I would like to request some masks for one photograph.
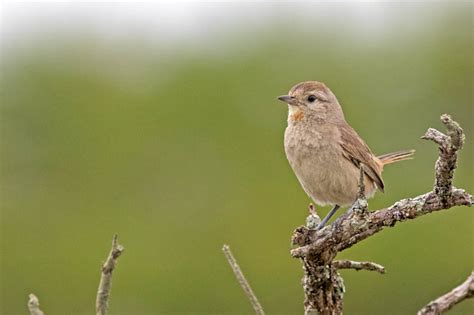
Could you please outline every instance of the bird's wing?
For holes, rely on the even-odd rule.
[[[343,151],[343,155],[359,168],[361,162],[364,166],[364,171],[368,177],[372,179],[376,184],[380,191],[384,192],[384,184],[381,176],[382,166],[374,159],[375,157],[369,148],[352,127],[347,124],[342,124],[338,126],[341,133],[341,144]]]

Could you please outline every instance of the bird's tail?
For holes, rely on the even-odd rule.
[[[409,159],[412,159],[415,152],[415,150],[406,150],[402,151],[399,151],[385,154],[378,156],[378,160],[379,158],[383,164],[384,165],[390,164],[401,161]]]

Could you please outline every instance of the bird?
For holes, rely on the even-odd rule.
[[[291,88],[288,94],[279,96],[278,100],[288,104],[288,124],[284,134],[284,149],[289,163],[306,194],[319,206],[332,205],[332,209],[316,228],[322,229],[340,207],[352,205],[358,197],[361,167],[364,173],[365,197],[372,198],[377,190],[383,192],[385,187],[382,177],[382,171],[386,165],[413,158],[415,150],[403,150],[377,156],[373,154],[369,147],[345,119],[342,108],[335,95],[324,83],[316,81],[306,81],[297,84]]]

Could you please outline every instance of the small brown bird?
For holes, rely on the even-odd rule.
[[[277,98],[289,105],[288,125],[285,132],[284,143],[286,155],[293,170],[306,193],[319,205],[333,204],[334,207],[319,225],[318,229],[322,228],[340,207],[352,204],[357,199],[360,168],[362,165],[365,173],[365,195],[369,198],[373,196],[377,189],[384,192],[384,183],[381,176],[384,165],[412,158],[414,150],[401,151],[375,156],[363,140],[346,121],[341,107],[336,97],[324,83],[313,81],[309,81],[296,84],[287,94]]]

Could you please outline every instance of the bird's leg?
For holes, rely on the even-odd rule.
[[[318,230],[324,227],[325,225],[336,212],[340,207],[339,205],[335,205],[334,207],[328,214],[321,222],[318,226],[317,229]]]

